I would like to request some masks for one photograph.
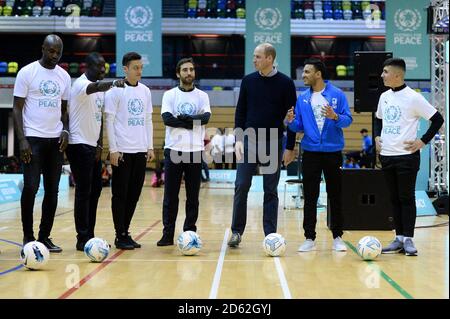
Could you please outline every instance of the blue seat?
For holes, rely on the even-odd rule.
[[[0,62],[0,74],[6,74],[8,69],[8,65],[7,62],[2,62],[4,61]]]
[[[109,73],[110,75],[115,77],[116,75],[116,63],[111,63],[110,66]]]

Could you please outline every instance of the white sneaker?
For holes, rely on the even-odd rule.
[[[315,241],[311,239],[307,239],[304,243],[299,246],[298,251],[301,252],[307,252],[315,250],[316,247],[315,242]]]
[[[332,249],[336,251],[347,251],[347,248],[344,242],[341,237],[336,237],[333,241]]]

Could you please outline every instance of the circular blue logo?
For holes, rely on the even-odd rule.
[[[98,111],[102,111],[104,105],[104,101],[103,98],[97,97],[95,100],[96,108],[97,106]]]
[[[178,105],[177,110],[177,111],[179,114],[188,115],[194,115],[195,106],[192,104],[188,102]]]
[[[138,116],[142,114],[144,110],[144,106],[143,102],[139,99],[135,98],[136,99],[130,99],[128,103],[128,109],[129,113],[135,116]]]
[[[58,96],[60,93],[60,88],[58,83],[51,80],[46,80],[48,81],[42,80],[44,81],[41,81],[39,86],[41,94],[45,96],[54,97]]]
[[[399,121],[401,116],[401,110],[399,106],[388,106],[384,111],[384,116],[383,120],[388,123],[395,123]]]

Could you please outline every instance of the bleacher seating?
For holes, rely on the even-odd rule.
[[[103,6],[103,0],[29,0],[0,0],[0,15],[7,16],[20,16],[24,17],[31,16],[69,16],[74,11],[65,9],[69,6],[77,5],[80,9],[80,16],[93,16],[97,17],[102,16]]]
[[[7,62],[1,61],[0,64],[0,74],[6,74],[8,69],[8,65]]]
[[[336,20],[353,20],[370,18],[375,19],[384,19],[384,1],[313,1],[291,0],[291,18],[296,19],[319,20],[323,19]],[[0,15],[9,16],[66,16],[71,14],[71,10],[66,10],[67,6],[76,5],[80,6],[80,15],[96,17],[105,16],[114,16],[115,13],[114,2],[109,0],[9,0],[0,1]],[[189,18],[234,18],[245,19],[245,0],[184,0],[184,17]],[[171,4],[163,3],[163,16],[171,17],[180,16],[179,9],[180,6],[177,1]],[[174,10],[175,13],[169,12]]]
[[[8,65],[8,73],[13,75],[17,74],[18,70],[18,63],[13,61],[14,62],[9,62]]]
[[[314,1],[292,0],[291,5],[291,19],[303,19],[310,20],[314,19],[319,20],[325,19],[326,20],[341,20],[364,19],[368,18],[375,19],[380,19],[384,20],[384,2],[380,1],[320,1],[318,0]]]

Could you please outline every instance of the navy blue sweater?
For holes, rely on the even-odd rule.
[[[278,128],[279,132],[279,137],[281,137],[284,130],[284,119],[288,110],[296,104],[296,95],[295,84],[289,77],[278,71],[273,77],[263,77],[257,72],[252,73],[244,77],[241,83],[240,92],[235,115],[235,128],[240,128],[244,130],[248,128],[252,128],[256,129],[261,128]],[[287,148],[292,149],[294,144],[295,134],[288,129],[288,137]]]

